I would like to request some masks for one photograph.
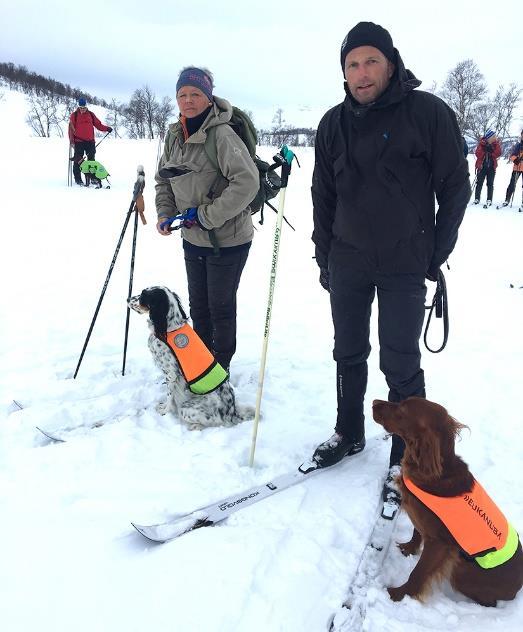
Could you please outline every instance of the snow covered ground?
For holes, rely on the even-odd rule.
[[[179,237],[161,238],[155,231],[153,178],[158,142],[105,139],[96,156],[111,172],[111,190],[66,188],[67,141],[28,137],[21,95],[8,93],[0,105],[2,204],[0,263],[2,272],[0,423],[0,628],[6,632],[94,632],[175,631],[324,632],[328,616],[341,604],[371,526],[388,457],[388,445],[375,442],[360,456],[293,488],[243,510],[216,527],[196,531],[166,545],[153,545],[134,531],[129,522],[159,522],[288,472],[308,457],[316,445],[330,435],[336,417],[332,333],[328,295],[320,288],[312,255],[310,186],[313,150],[299,149],[301,169],[293,168],[286,199],[286,214],[297,230],[283,229],[255,467],[248,467],[252,421],[232,428],[189,432],[174,417],[159,417],[154,408],[164,388],[147,349],[146,318],[131,314],[126,376],[121,377],[121,367],[132,226],[128,231],[77,380],[71,379],[130,203],[138,163],[145,165],[147,227],[139,226],[134,289],[164,283],[179,293],[187,306],[186,280]],[[522,289],[508,287],[523,285],[523,212],[469,207],[447,277],[450,311],[450,340],[442,355],[423,354],[428,397],[445,405],[458,420],[470,426],[457,449],[518,530],[523,533],[521,446]],[[409,598],[392,604],[383,586],[402,583],[415,563],[392,548],[377,582],[370,589],[366,631],[520,630],[523,617],[523,594],[493,610],[477,606],[444,585],[422,604]],[[232,378],[240,403],[255,403],[275,216],[268,210],[265,227],[258,229],[239,290],[238,351],[232,363]],[[372,398],[386,398],[387,389],[377,364],[377,341],[374,327],[367,405],[367,436],[379,433],[369,411]],[[49,443],[36,427],[73,428],[65,444]],[[511,168],[502,162],[496,178],[496,201],[502,201]],[[408,518],[400,515],[396,539],[410,538]],[[108,422],[96,429],[81,428],[102,421]],[[440,339],[436,323],[433,344]]]

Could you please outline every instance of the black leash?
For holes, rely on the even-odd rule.
[[[436,284],[436,289],[431,306],[425,306],[425,309],[430,309],[424,333],[424,342],[426,349],[432,353],[439,353],[444,349],[447,343],[449,330],[448,302],[447,297],[447,292],[444,274],[439,269]],[[443,318],[443,340],[441,346],[437,349],[430,348],[427,341],[429,327],[434,309],[436,310],[436,318]]]

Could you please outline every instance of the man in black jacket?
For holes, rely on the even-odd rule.
[[[337,419],[334,435],[315,450],[314,459],[323,467],[364,449],[364,399],[367,383],[371,305],[377,292],[379,311],[380,366],[389,387],[389,400],[398,402],[410,396],[425,396],[424,372],[421,368],[419,343],[425,312],[426,278],[435,282],[440,267],[453,250],[470,195],[468,167],[463,155],[463,142],[453,112],[443,101],[429,93],[414,90],[421,84],[405,66],[387,30],[371,22],[361,22],[349,32],[341,47],[341,63],[345,78],[346,99],[325,114],[317,131],[315,164],[312,186],[314,225],[313,240],[320,272],[320,283],[329,292],[335,333],[334,358],[337,364]],[[393,435],[390,459],[391,474],[396,472],[405,448],[401,438]],[[392,492],[387,482],[383,499]],[[435,212],[435,197],[439,208]]]

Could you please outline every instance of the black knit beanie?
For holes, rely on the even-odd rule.
[[[340,57],[343,72],[345,67],[345,59],[348,53],[353,49],[362,46],[373,46],[382,52],[388,60],[394,63],[395,59],[394,48],[391,36],[388,31],[379,25],[369,22],[360,22],[348,32],[341,46],[341,53]]]

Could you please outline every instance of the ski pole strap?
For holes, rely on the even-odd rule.
[[[135,204],[135,208],[139,215],[143,226],[147,224],[144,213],[145,207],[144,201],[142,193],[140,193],[136,199]]]
[[[275,208],[270,202],[266,201],[263,204],[268,206],[276,213],[278,213],[278,209]],[[283,219],[292,230],[295,231],[295,229],[293,226],[287,219],[284,214]],[[263,220],[258,223],[263,224]],[[261,212],[263,213],[263,208],[262,206]]]
[[[160,223],[160,229],[164,230],[167,226],[169,230],[169,231],[178,230],[182,227],[183,224],[181,223],[177,226],[173,227],[171,226],[172,222],[173,222],[179,218],[179,214],[175,216],[169,217],[163,219],[165,220]]]
[[[438,272],[436,289],[431,306],[425,306],[425,309],[429,309],[429,313],[424,333],[424,342],[426,349],[432,353],[439,353],[444,349],[447,343],[449,330],[449,320],[448,309],[447,292],[445,280],[443,273],[440,269]],[[443,340],[441,346],[437,349],[430,348],[427,341],[429,328],[434,308],[436,311],[436,318],[443,318]]]

